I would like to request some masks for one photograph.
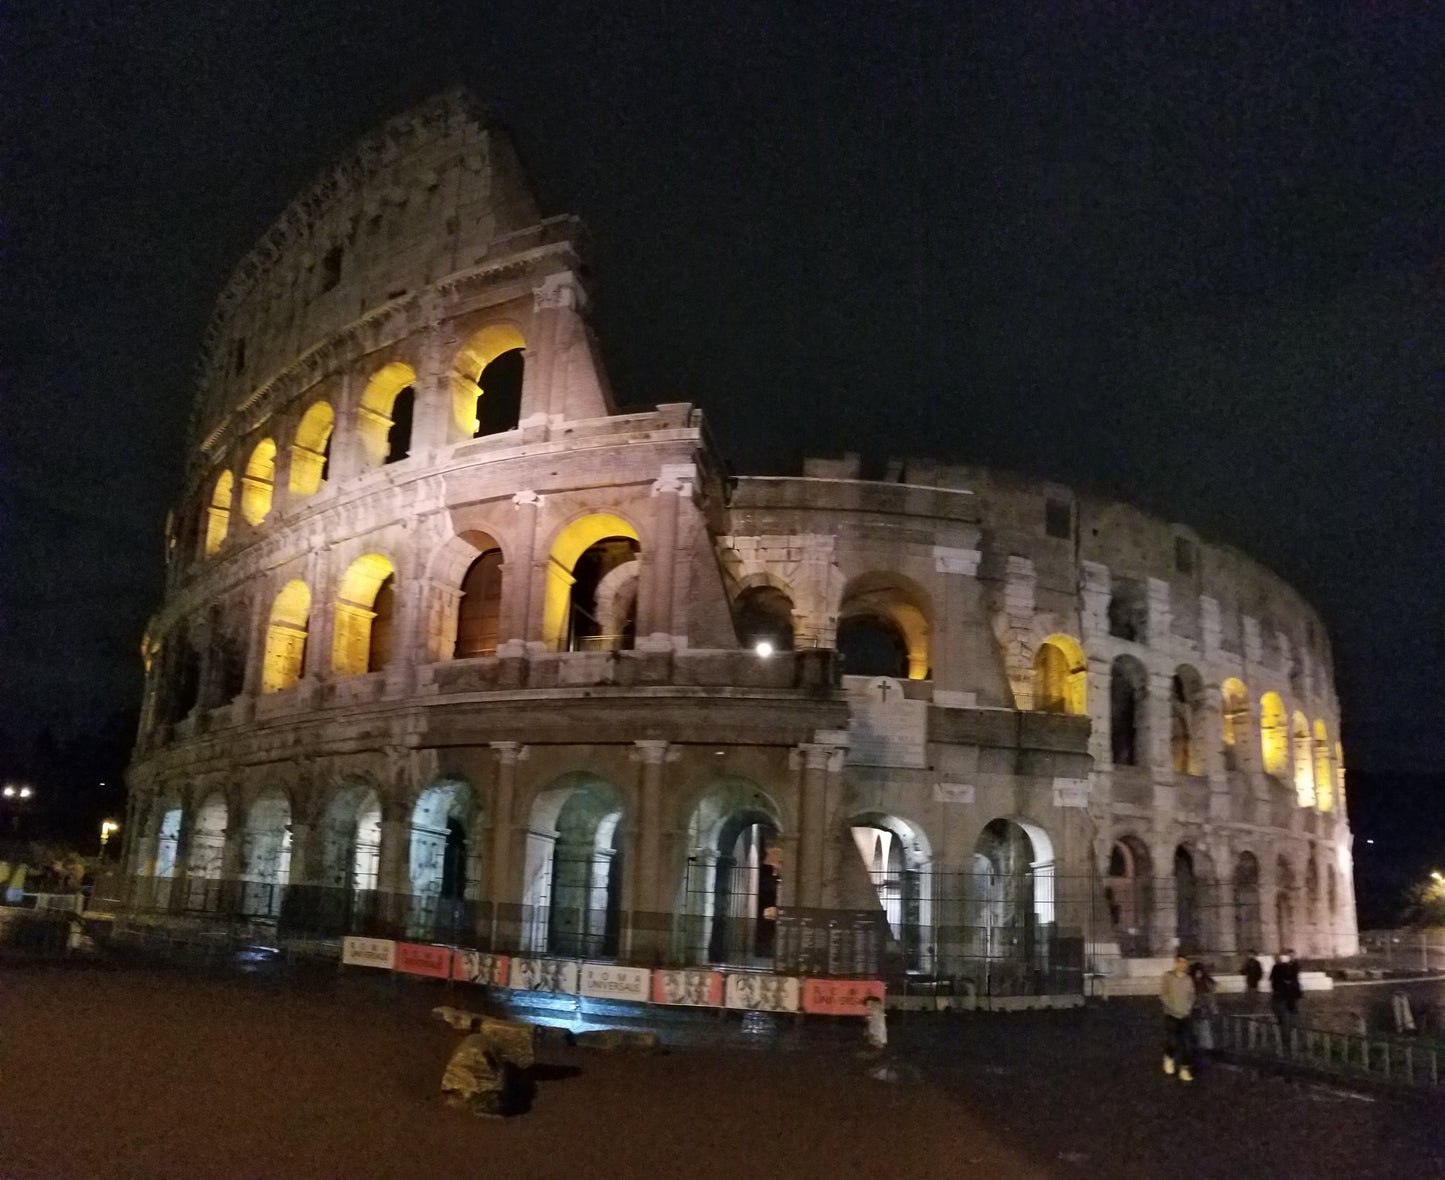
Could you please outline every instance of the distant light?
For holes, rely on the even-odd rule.
[[[762,640],[757,643],[754,650],[759,657],[765,659],[771,656],[774,650],[772,643],[766,640]]]
[[[5,797],[13,797],[16,793],[16,789],[12,786],[8,785],[3,788],[3,793]]]
[[[19,796],[22,798],[26,798],[30,797],[32,793],[31,788],[27,787],[22,787],[19,791]]]
[[[1371,838],[1367,838],[1365,843],[1373,845],[1375,841]]]

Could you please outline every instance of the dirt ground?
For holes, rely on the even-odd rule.
[[[443,1063],[459,1035],[427,1014],[447,997],[437,984],[333,973],[267,978],[135,968],[101,969],[0,962],[0,1179],[525,1176],[532,1177],[804,1177],[1173,1178],[1445,1176],[1445,1104],[1366,1099],[1220,1067],[1188,1088],[1159,1074],[1152,1012],[1134,1006],[1030,1017],[984,1016],[893,1021],[899,1082],[869,1079],[851,1026],[786,1029],[773,1044],[755,1048],[728,1023],[656,1057],[548,1046],[530,1113],[505,1120],[480,1119],[442,1106],[437,1091]]]

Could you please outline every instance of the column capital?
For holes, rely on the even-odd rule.
[[[531,488],[517,491],[513,496],[511,502],[516,510],[524,507],[540,508],[545,502],[545,498]]]
[[[661,494],[668,493],[679,495],[691,495],[697,476],[696,464],[692,463],[662,465],[659,478],[651,485],[651,495],[655,497]]]
[[[635,748],[630,754],[631,760],[649,765],[659,765],[666,761],[675,760],[680,752],[670,750],[671,743],[661,739],[640,739],[633,742]]]
[[[801,767],[807,770],[822,770],[834,772],[841,770],[846,756],[847,746],[819,743],[814,743],[801,743],[792,749],[789,756],[790,766],[795,769]]]
[[[488,742],[490,748],[497,753],[499,761],[504,765],[514,765],[520,761],[525,761],[529,755],[529,747],[516,741],[504,740]]]

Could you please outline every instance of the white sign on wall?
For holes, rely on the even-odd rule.
[[[575,961],[537,958],[518,958],[512,960],[510,966],[510,985],[513,989],[564,994],[577,994],[579,979],[578,965]]]
[[[394,968],[396,943],[391,940],[348,936],[344,939],[342,962],[346,965],[356,965],[390,970]]]
[[[651,973],[648,969],[624,967],[609,964],[587,963],[582,967],[580,993],[585,997],[641,1002],[647,1002],[650,998]]]
[[[1053,781],[1053,799],[1055,807],[1068,808],[1086,808],[1089,800],[1089,780],[1057,777]]]
[[[935,782],[933,789],[934,799],[939,802],[961,804],[973,804],[975,800],[975,787],[971,784],[966,784]]]

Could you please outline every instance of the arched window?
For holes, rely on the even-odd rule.
[[[1148,609],[1146,592],[1143,583],[1130,579],[1118,578],[1113,580],[1111,596],[1107,610],[1109,632],[1111,636],[1133,642],[1145,642]]]
[[[1035,656],[1033,668],[1033,708],[1039,711],[1061,713],[1086,714],[1086,664],[1081,646],[1069,636],[1053,635],[1040,644]]]
[[[1280,696],[1272,691],[1263,695],[1260,702],[1261,749],[1264,769],[1267,774],[1282,778],[1288,773],[1289,757],[1286,713]]]
[[[917,679],[926,679],[930,674],[930,611],[926,594],[915,583],[899,574],[871,573],[853,579],[845,589],[840,607],[836,643],[844,674]]]
[[[402,362],[391,362],[376,372],[365,387],[358,410],[357,431],[371,466],[378,466],[407,457],[409,452],[414,395],[411,389],[417,377],[412,367]]]
[[[523,361],[521,350],[527,345],[520,333],[511,325],[495,324],[482,329],[469,338],[454,360],[450,380],[454,422],[462,438],[472,438],[514,429],[519,418]]]
[[[205,552],[208,556],[217,552],[228,534],[229,530],[231,506],[233,496],[234,478],[231,472],[227,470],[222,472],[215,483],[207,510]]]
[[[772,585],[759,585],[746,588],[738,596],[735,606],[736,627],[739,640],[743,647],[764,653],[791,651],[794,645],[793,603],[786,593]]]
[[[527,829],[523,902],[523,944],[527,950],[578,956],[616,955],[621,926],[621,892],[623,865],[619,828],[623,813],[620,796],[610,784],[589,774],[568,774],[540,793],[533,802]]]
[[[293,580],[284,587],[275,599],[270,615],[262,674],[262,693],[281,691],[293,687],[303,675],[311,594],[302,580]]]
[[[291,451],[292,455],[289,489],[295,495],[310,495],[315,493],[328,478],[334,422],[334,411],[328,402],[318,401],[309,407],[301,419]]]
[[[1154,909],[1152,866],[1147,846],[1135,835],[1123,835],[1111,848],[1104,897],[1109,912],[1112,929],[1122,954],[1135,957],[1148,956],[1151,948],[1151,928]]]
[[[462,595],[458,608],[457,633],[454,653],[455,659],[495,655],[499,637],[502,573],[502,551],[497,548],[490,548],[480,554],[468,568],[462,582]]]
[[[1232,771],[1242,769],[1242,756],[1249,728],[1249,702],[1245,687],[1239,679],[1231,678],[1224,682],[1221,695],[1222,715],[1222,732],[1225,768]]]
[[[274,488],[276,445],[272,439],[267,438],[258,443],[248,460],[242,480],[241,507],[243,517],[251,526],[259,525],[272,510]]]
[[[368,554],[353,561],[342,578],[338,591],[332,658],[332,671],[339,676],[363,674],[378,669],[390,654],[390,630],[394,603],[389,583],[393,584],[394,567],[387,558],[378,554]],[[381,622],[380,636],[376,625]]]
[[[1313,754],[1310,728],[1307,720],[1302,713],[1297,712],[1293,718],[1291,734],[1294,760],[1294,780],[1298,804],[1302,807],[1314,807],[1316,797],[1313,775]]]
[[[1316,802],[1320,811],[1327,812],[1332,810],[1334,778],[1330,761],[1331,744],[1323,720],[1317,719],[1314,724],[1314,755]]]
[[[1110,679],[1110,734],[1112,763],[1117,766],[1135,766],[1143,763],[1145,728],[1144,719],[1147,690],[1147,675],[1142,665],[1132,657],[1120,656],[1113,662]]]
[[[1201,752],[1198,737],[1201,729],[1200,714],[1202,703],[1202,686],[1198,674],[1192,667],[1180,666],[1171,679],[1170,712],[1170,738],[1173,769],[1179,774],[1198,775],[1203,772]]]
[[[543,641],[549,650],[559,651],[632,647],[634,629],[620,582],[628,578],[625,567],[639,556],[639,538],[630,523],[610,513],[593,513],[573,521],[558,534],[551,547],[543,611]],[[599,599],[605,599],[610,617],[604,619],[599,612]]]

